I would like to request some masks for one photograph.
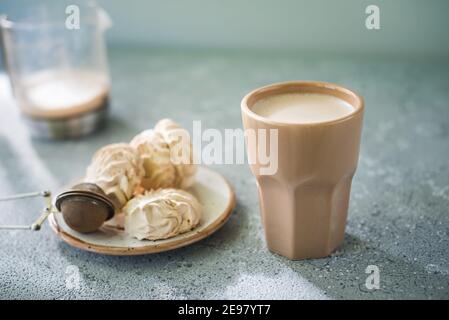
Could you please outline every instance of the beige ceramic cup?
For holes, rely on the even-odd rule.
[[[299,259],[318,258],[327,256],[343,243],[352,178],[356,170],[358,159],[364,107],[363,99],[352,91],[335,84],[322,82],[286,82],[267,86],[254,90],[243,98],[241,107],[244,129],[278,129],[278,169],[274,175],[260,175],[262,165],[256,160],[250,166],[258,184],[262,221],[264,226],[267,244],[270,250],[291,259]],[[316,123],[303,124],[281,123],[263,117],[250,110],[256,101],[271,95],[291,92],[318,93],[336,96],[346,101],[354,107],[352,113],[334,120]],[[251,145],[247,143],[248,153],[255,153],[260,146],[259,142]]]

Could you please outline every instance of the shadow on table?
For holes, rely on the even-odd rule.
[[[374,244],[370,244],[351,234],[345,234],[344,244],[328,258],[300,261],[292,261],[278,255],[277,259],[300,276],[306,279],[333,299],[424,299],[428,298],[443,299],[449,297],[449,288],[447,287],[449,279],[447,275],[434,272],[429,272],[416,263],[405,260],[381,250]],[[372,289],[373,271],[367,266],[375,266],[379,268],[379,289]]]
[[[367,242],[352,234],[346,234],[342,247],[327,258],[310,260],[292,261],[268,251],[265,246],[261,229],[250,216],[254,211],[246,206],[238,200],[236,208],[227,223],[211,236],[197,243],[171,251],[151,255],[127,257],[104,256],[75,249],[60,241],[58,250],[70,263],[79,267],[88,286],[94,286],[100,298],[102,292],[109,291],[121,298],[122,290],[114,290],[114,286],[133,286],[140,289],[138,298],[188,298],[193,299],[216,298],[244,298],[258,299],[264,297],[280,298],[321,297],[327,296],[332,299],[444,299],[449,297],[449,276],[443,272],[430,272],[416,261],[410,260],[404,255],[395,255],[383,250],[384,246],[375,241]],[[365,285],[370,274],[366,273],[366,269],[370,264],[379,267],[380,290],[370,290]],[[306,281],[324,295],[297,294],[294,290],[307,290],[308,286],[301,287]],[[405,249],[405,243],[398,242],[398,253]],[[155,291],[145,290],[148,285],[156,287]],[[169,296],[164,295],[167,289],[174,294]],[[272,290],[283,290],[286,292],[272,292]],[[265,292],[256,289],[261,287]]]
[[[203,293],[198,291],[194,293],[184,292],[184,288],[191,287],[193,282],[197,287],[207,287],[210,280],[206,276],[211,275],[218,276],[215,272],[219,273],[223,287],[234,281],[235,271],[223,269],[222,265],[231,265],[231,260],[227,264],[224,259],[233,259],[227,252],[233,253],[240,240],[248,234],[244,232],[248,223],[247,209],[237,200],[236,207],[229,219],[221,228],[208,237],[196,243],[170,251],[140,256],[106,256],[80,250],[72,247],[60,240],[58,244],[59,252],[70,264],[78,266],[88,284],[93,285],[104,282],[105,287],[111,286],[111,275],[118,282],[136,282],[135,286],[140,286],[143,281],[149,280],[155,285],[160,281],[175,287],[179,277],[181,282],[190,279],[191,283],[183,285],[182,288],[174,288],[178,296],[199,298]],[[149,291],[144,296],[148,298],[161,298],[161,296]]]

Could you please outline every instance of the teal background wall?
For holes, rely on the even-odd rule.
[[[306,0],[121,0],[98,0],[99,4],[105,8],[113,19],[114,27],[108,33],[108,40],[111,45],[129,45],[158,47],[207,48],[239,48],[281,50],[296,50],[304,52],[341,53],[356,53],[382,55],[449,57],[449,0],[443,0]],[[380,7],[381,21],[381,30],[367,30],[365,26],[365,8],[372,3]],[[0,11],[23,10],[32,3],[53,1],[25,0],[0,0]],[[76,3],[80,1],[74,0],[67,3]]]

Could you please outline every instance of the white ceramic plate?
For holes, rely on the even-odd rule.
[[[138,255],[154,253],[170,250],[185,246],[200,240],[208,236],[217,230],[227,221],[235,206],[235,194],[228,182],[218,173],[210,169],[203,167],[199,167],[197,173],[195,185],[188,190],[197,197],[203,208],[203,215],[198,227],[189,232],[177,236],[169,239],[159,240],[154,241],[148,240],[138,240],[127,235],[122,229],[109,226],[105,224],[97,231],[93,233],[85,234],[77,232],[68,227],[60,213],[53,214],[49,217],[50,225],[55,232],[62,240],[75,247],[85,250],[102,254],[115,255]]]

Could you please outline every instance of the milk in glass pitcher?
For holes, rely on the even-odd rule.
[[[2,44],[5,61],[5,67],[9,76],[16,101],[33,136],[48,138],[66,138],[79,137],[90,133],[101,126],[105,120],[108,107],[110,86],[104,32],[110,25],[110,20],[105,12],[92,1],[78,3],[72,0],[70,5],[64,1],[32,1],[17,14],[4,15],[0,17],[0,25]]]

